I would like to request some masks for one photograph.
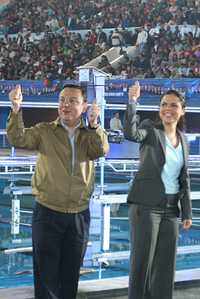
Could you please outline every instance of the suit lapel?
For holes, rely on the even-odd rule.
[[[184,165],[187,165],[188,161],[187,159],[188,155],[188,149],[186,139],[184,135],[181,131],[178,131],[178,135],[179,134],[182,146],[183,152]]]
[[[178,131],[178,135],[179,135],[182,146],[183,152],[184,164],[187,165],[188,149],[184,134],[179,130]],[[163,151],[164,157],[166,154],[166,146],[165,135],[163,130],[157,129],[158,135],[159,140]]]
[[[166,154],[166,143],[164,131],[159,129],[155,129],[157,130],[159,140],[163,151],[164,157]]]
[[[165,147],[165,136],[163,130],[162,130],[155,128],[154,127],[154,132],[156,136],[157,144],[156,148],[155,155],[152,156],[152,158],[154,161],[154,165],[157,167],[159,174],[161,173],[163,166],[165,162],[165,155],[166,151]]]
[[[183,150],[183,156],[185,165],[187,162],[188,150],[187,146],[187,142],[186,142],[184,134],[179,130],[178,129],[178,134],[180,138]],[[164,155],[166,155],[166,143],[164,131],[159,129],[155,129],[157,130],[159,140],[163,151]]]

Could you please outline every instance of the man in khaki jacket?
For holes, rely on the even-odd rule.
[[[94,160],[106,154],[109,148],[106,133],[98,124],[99,108],[94,102],[88,113],[88,128],[83,122],[80,115],[87,110],[87,104],[82,88],[77,85],[66,85],[59,95],[58,117],[54,122],[40,123],[30,128],[24,128],[21,107],[22,97],[21,87],[19,85],[8,94],[12,104],[12,110],[8,118],[7,127],[7,134],[9,142],[14,146],[39,151],[35,172],[32,179],[32,189],[36,199],[33,215],[32,231],[33,247],[33,256],[35,299],[75,299],[77,291],[80,268],[86,248],[88,239],[90,218],[89,201],[94,185]]]

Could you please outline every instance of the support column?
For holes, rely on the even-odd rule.
[[[89,103],[93,103],[92,102],[95,98],[100,109],[100,117],[101,125],[104,129],[104,123],[106,103],[105,98],[105,80],[108,75],[104,72],[94,67],[86,67],[82,66],[84,67],[79,67],[79,79],[80,83],[87,85],[87,95]],[[110,247],[110,205],[102,204],[102,219],[103,217],[102,226],[102,236],[101,245],[102,251],[107,251]],[[100,169],[100,195],[104,195],[104,172],[105,158],[103,157],[99,159]]]

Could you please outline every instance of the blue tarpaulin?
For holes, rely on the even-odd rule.
[[[141,104],[158,104],[159,98],[162,93],[170,89],[175,89],[182,93],[186,98],[187,104],[193,106],[200,106],[200,79],[195,78],[187,79],[139,79],[141,87]],[[0,101],[4,101],[8,100],[8,94],[11,89],[17,84],[21,84],[22,87],[23,97],[25,101],[30,101],[53,102],[57,101],[59,92],[61,87],[65,84],[70,83],[78,83],[78,81],[71,80],[63,81],[56,80],[52,81],[30,80],[23,80],[19,81],[0,81]],[[127,80],[117,79],[113,79],[105,81],[105,98],[107,103],[126,103],[128,98],[128,90],[129,86],[133,84],[137,80],[131,79]]]

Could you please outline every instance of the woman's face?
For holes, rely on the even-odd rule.
[[[185,112],[185,110],[182,106],[181,100],[174,94],[168,94],[163,97],[160,103],[160,108],[159,115],[163,125],[177,125],[178,122],[182,115],[183,116]]]

